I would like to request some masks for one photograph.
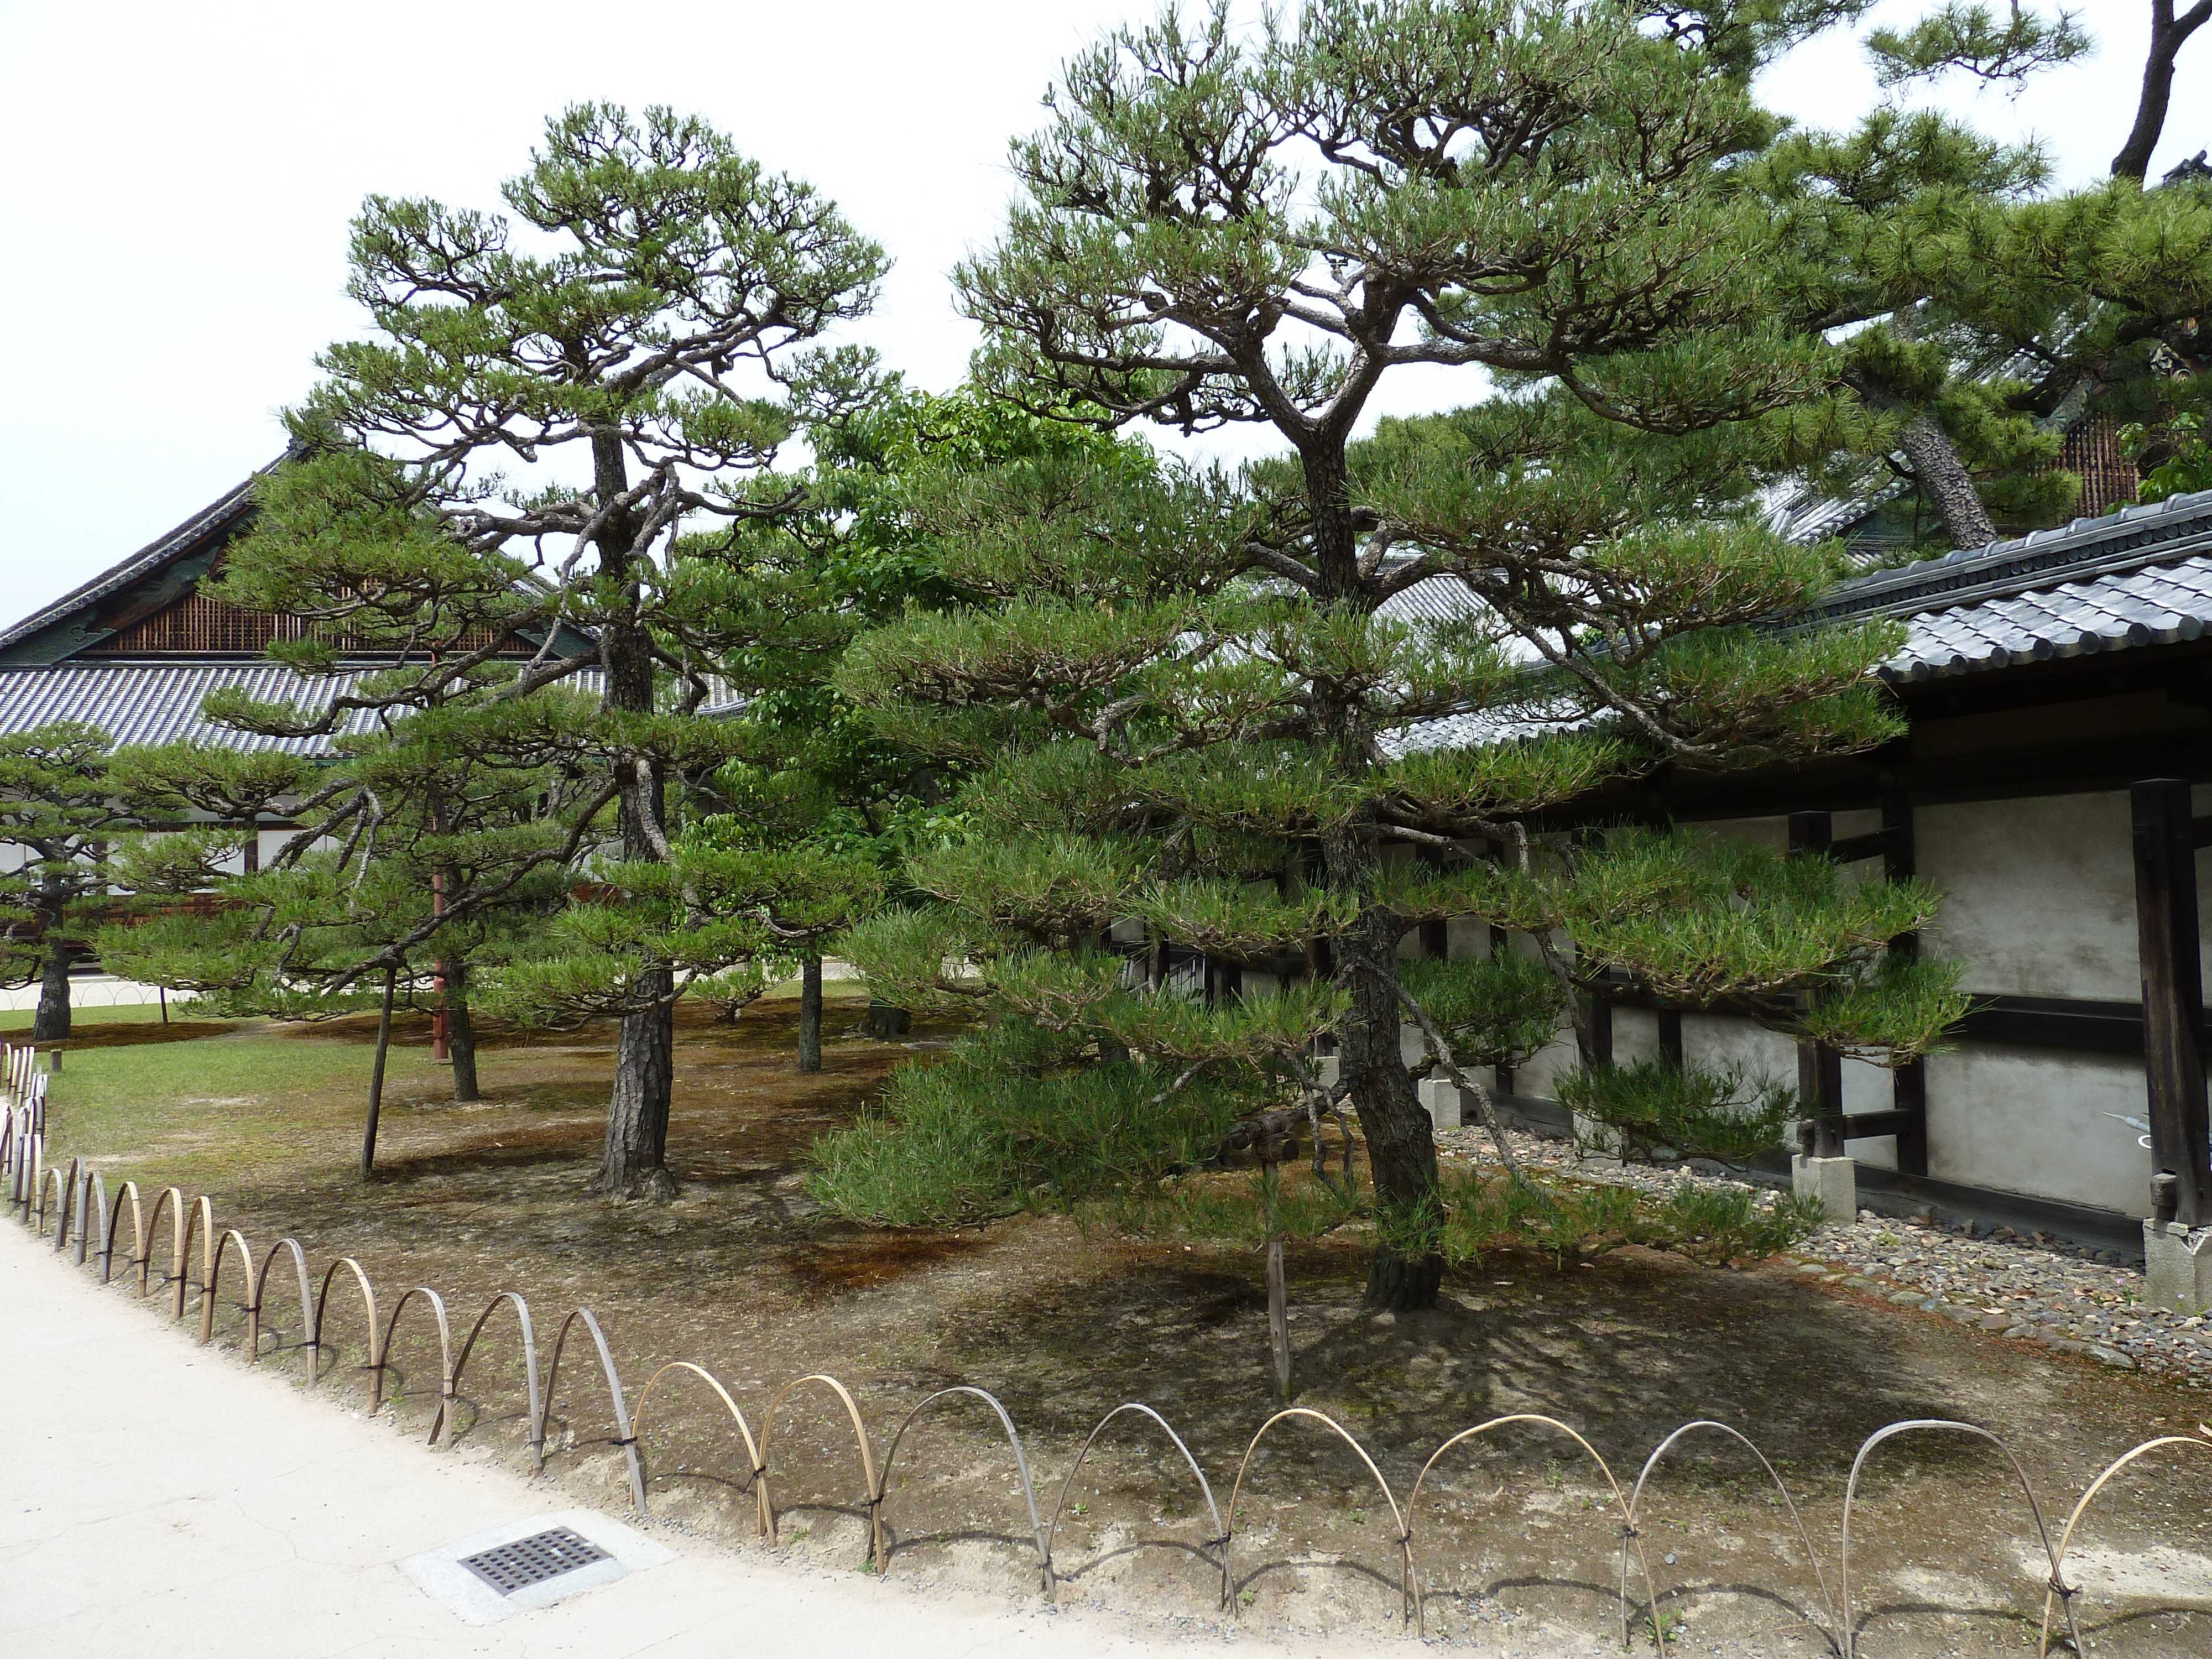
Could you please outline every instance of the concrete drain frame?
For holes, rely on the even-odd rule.
[[[487,1626],[675,1559],[674,1553],[617,1520],[592,1510],[574,1510],[524,1518],[401,1561],[400,1570],[428,1595],[469,1624]]]
[[[118,1229],[128,1207],[131,1248],[121,1260],[142,1299],[153,1291],[155,1245],[165,1213],[169,1223],[168,1272],[159,1276],[172,1320],[183,1321],[192,1292],[200,1297],[199,1342],[212,1342],[223,1265],[235,1255],[247,1295],[244,1354],[248,1365],[259,1359],[271,1271],[283,1257],[297,1279],[307,1387],[315,1388],[335,1347],[326,1341],[329,1293],[344,1268],[362,1304],[371,1417],[399,1406],[385,1375],[401,1314],[418,1302],[436,1327],[439,1391],[428,1441],[451,1445],[462,1376],[478,1339],[501,1308],[511,1308],[524,1363],[532,1464],[542,1474],[564,1347],[579,1322],[592,1340],[615,1434],[585,1437],[623,1454],[635,1512],[649,1517],[647,1467],[640,1452],[649,1406],[663,1377],[702,1382],[727,1412],[749,1469],[737,1492],[752,1498],[760,1536],[775,1541],[779,1518],[769,1481],[777,1411],[787,1395],[810,1383],[833,1394],[853,1429],[864,1492],[851,1511],[866,1519],[868,1570],[886,1573],[896,1546],[883,1516],[906,1431],[939,1402],[966,1396],[983,1403],[1005,1433],[1023,1493],[1044,1597],[1057,1590],[1053,1548],[1076,1476],[1103,1431],[1124,1413],[1136,1413],[1164,1432],[1194,1478],[1213,1529],[1200,1553],[1218,1576],[1220,1606],[1234,1616],[1240,1585],[1231,1555],[1235,1536],[1196,1458],[1164,1417],[1141,1401],[1118,1405],[1094,1429],[1060,1487],[1048,1524],[1040,1514],[1023,1442],[1003,1404],[986,1390],[960,1383],[927,1395],[900,1422],[880,1466],[858,1402],[837,1378],[815,1373],[786,1382],[769,1400],[757,1434],[720,1379],[688,1360],[664,1364],[630,1401],[592,1311],[578,1306],[562,1320],[541,1381],[537,1336],[526,1300],[511,1289],[494,1295],[456,1350],[444,1301],[426,1285],[406,1290],[381,1321],[368,1274],[349,1256],[331,1262],[317,1291],[298,1241],[280,1238],[258,1261],[238,1230],[216,1228],[211,1199],[164,1188],[148,1214],[136,1182],[122,1182],[111,1201],[100,1172],[81,1158],[59,1169],[46,1160],[44,1082],[30,1048],[0,1045],[0,1211],[13,1210],[35,1235],[112,1282],[118,1265]],[[1402,1502],[1359,1440],[1333,1417],[1295,1406],[1269,1416],[1244,1449],[1230,1498],[1233,1518],[1257,1449],[1279,1424],[1299,1424],[1345,1442],[1377,1486],[1392,1520],[1390,1549],[1406,1635],[1425,1635],[1424,1587],[1415,1550],[1417,1504],[1425,1482],[1448,1450],[1512,1425],[1561,1435],[1595,1466],[1609,1489],[1620,1547],[1619,1636],[1625,1648],[1639,1620],[1662,1659],[1668,1659],[1667,1591],[1654,1573],[1638,1522],[1647,1481],[1670,1449],[1693,1432],[1719,1433],[1743,1443],[1773,1484],[1818,1586],[1817,1605],[1796,1609],[1838,1659],[1859,1659],[1860,1614],[1852,1596],[1853,1522],[1862,1473],[1885,1441],[1932,1432],[1980,1439],[1997,1450],[2016,1486],[2049,1577],[2029,1587],[2042,1595],[2039,1655],[2059,1643],[2085,1654],[2075,1602],[2085,1586],[2067,1582],[2063,1569],[2081,1522],[2115,1474],[2153,1453],[2212,1455],[2212,1427],[2159,1437],[2128,1450],[2094,1477],[2055,1534],[2022,1465],[2004,1441],[1977,1424],[1926,1419],[1890,1423],[1868,1436],[1853,1460],[1844,1499],[1841,1547],[1833,1589],[1789,1487],[1761,1450],[1732,1425],[1702,1419],[1678,1426],[1645,1459],[1629,1493],[1597,1449],[1570,1425],[1542,1413],[1510,1413],[1461,1431],[1437,1447]],[[491,1623],[674,1559],[673,1553],[605,1515],[576,1509],[518,1522],[402,1562],[404,1571],[470,1623]],[[604,1556],[502,1590],[467,1561],[565,1529]]]

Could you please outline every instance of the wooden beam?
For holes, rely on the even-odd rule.
[[[1892,1072],[1893,1109],[1903,1118],[1896,1131],[1898,1167],[1901,1174],[1923,1176],[1929,1170],[1925,1061],[1917,1059]],[[1885,878],[1894,882],[1911,879],[1917,873],[1916,829],[1911,802],[1903,793],[1887,793],[1882,802],[1883,826],[1880,833]],[[1917,958],[1919,945],[1917,933],[1907,933],[1890,941],[1889,950],[1894,955]]]
[[[1684,1066],[1682,1010],[1679,1006],[1662,1005],[1656,1008],[1657,1038],[1660,1058],[1662,1063],[1679,1073]]]
[[[1802,1041],[1796,1045],[1800,1102],[1813,1127],[1811,1154],[1821,1157],[1842,1157],[1844,1142],[1839,1126],[1843,1112],[1840,1053],[1826,1044]],[[1833,846],[1832,819],[1827,812],[1805,811],[1789,814],[1787,823],[1789,853],[1793,858],[1828,856]]]
[[[2144,1048],[2156,1219],[2174,1219],[2192,1227],[2212,1224],[2212,1168],[2208,1168],[2207,1085],[2202,1045],[2203,1009],[2191,787],[2185,779],[2157,778],[2136,781],[2130,790],[2140,966],[2143,992]]]
[[[1493,923],[1489,927],[1489,945],[1491,957],[1496,957],[1510,949],[1510,934],[1504,927]],[[1494,1067],[1497,1090],[1501,1096],[1510,1096],[1515,1092],[1515,1076],[1513,1068],[1501,1065]]]

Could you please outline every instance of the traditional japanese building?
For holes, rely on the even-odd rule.
[[[15,732],[62,719],[88,722],[107,732],[119,745],[189,741],[237,749],[328,756],[336,738],[367,729],[374,716],[352,711],[330,737],[269,737],[240,732],[205,719],[201,708],[209,693],[231,689],[317,714],[392,661],[388,654],[343,654],[329,672],[304,674],[266,659],[266,649],[276,641],[305,636],[310,626],[300,617],[245,610],[202,592],[202,584],[220,571],[226,550],[252,521],[255,479],[250,478],[173,530],[94,578],[0,633],[0,732]],[[293,826],[271,821],[264,824],[249,856],[253,864],[286,839]],[[526,659],[537,641],[517,638],[512,654]],[[586,641],[573,634],[560,642],[564,653],[583,648]]]

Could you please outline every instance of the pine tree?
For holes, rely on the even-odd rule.
[[[305,453],[269,481],[255,530],[232,553],[221,592],[236,603],[314,617],[323,637],[301,649],[326,659],[343,636],[404,646],[404,666],[309,722],[293,711],[226,705],[225,717],[263,729],[327,729],[363,708],[402,722],[473,677],[488,678],[471,718],[540,763],[587,772],[618,817],[596,901],[564,915],[545,961],[510,973],[515,1012],[597,1012],[622,1019],[599,1188],[611,1195],[665,1196],[673,1002],[694,980],[720,972],[787,923],[761,902],[768,866],[678,845],[684,798],[733,752],[708,717],[714,665],[765,621],[712,574],[720,554],[706,527],[780,516],[802,499],[772,468],[799,419],[846,407],[868,388],[866,360],[816,343],[870,305],[884,258],[805,185],[764,172],[703,123],[668,112],[581,106],[553,119],[528,171],[505,186],[510,218],[422,201],[373,196],[353,228],[351,291],[369,313],[370,337],[334,344],[319,361],[326,379],[287,420]],[[803,908],[850,874],[816,871],[801,884]],[[541,696],[592,678],[597,707]],[[518,638],[532,647],[528,661],[501,669]]]
[[[0,874],[0,973],[16,984],[36,979],[41,989],[31,1032],[33,1042],[52,1042],[69,1037],[72,1022],[70,972],[88,952],[88,934],[117,880],[111,854],[115,836],[137,827],[136,819],[118,796],[108,773],[112,740],[106,732],[82,721],[58,721],[0,738],[0,844],[15,848],[19,861]]]
[[[2066,426],[2100,413],[2154,426],[2202,401],[2200,318],[2212,295],[2212,191],[2187,175],[2147,190],[2144,170],[2162,129],[2179,46],[2207,16],[2202,7],[2179,18],[2159,3],[2135,127],[2106,183],[2052,195],[2047,161],[2037,146],[2003,146],[1939,113],[1885,102],[1848,133],[1790,133],[1745,173],[1790,224],[1789,248],[1801,263],[1796,316],[1804,326],[1856,331],[1843,354],[1842,377],[1871,417],[1828,475],[1832,488],[1859,492],[1902,483],[1888,515],[1913,526],[1907,550],[1984,545],[2001,532],[2061,521],[2077,501],[2081,479],[2057,465]],[[1950,74],[2020,88],[2040,71],[2084,55],[2094,44],[2075,17],[2014,8],[2002,19],[1983,4],[1944,4],[1909,28],[1876,30],[1868,40],[1885,87],[1898,90]]]
[[[1866,671],[1896,643],[1893,629],[1788,629],[1832,577],[1826,552],[1780,544],[1752,511],[1751,491],[1833,433],[1833,361],[1818,339],[1777,328],[1770,216],[1731,177],[1774,136],[1729,54],[1644,28],[1631,8],[1379,0],[1238,36],[1222,11],[1117,33],[1065,69],[1047,129],[1013,150],[1026,195],[1001,240],[958,273],[965,303],[988,331],[981,367],[1001,396],[1060,418],[1271,427],[1289,453],[1237,477],[1054,457],[915,487],[941,570],[972,602],[870,633],[848,655],[843,684],[892,737],[968,765],[970,839],[909,860],[907,878],[937,904],[860,927],[846,947],[890,995],[995,1017],[951,1062],[898,1075],[878,1117],[822,1147],[816,1190],[848,1212],[910,1220],[1057,1199],[1145,1201],[1184,1170],[1348,1104],[1359,1120],[1380,1232],[1370,1299],[1413,1308],[1434,1297],[1443,1264],[1435,1145],[1401,1045],[1410,1022],[1431,1073],[1456,1081],[1496,1127],[1494,1103],[1467,1068],[1612,973],[1700,1004],[1744,994],[1773,1023],[1888,1058],[1917,1053],[1958,1010],[1941,963],[1889,965],[1882,942],[1930,914],[1929,895],[1654,832],[1549,837],[1546,812],[1660,767],[1719,768],[1865,748],[1899,729]],[[1352,436],[1382,380],[1413,366],[1488,371],[1504,389],[1462,412]],[[1485,917],[1533,942],[1540,974],[1479,961],[1399,970],[1401,940],[1446,917]],[[1195,951],[1213,966],[1191,993],[1176,960]],[[1322,1037],[1337,1049],[1333,1089],[1313,1059]]]

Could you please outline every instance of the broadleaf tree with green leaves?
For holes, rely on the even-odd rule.
[[[1740,33],[1668,33],[1641,8],[1503,0],[1317,5],[1242,32],[1220,9],[1118,31],[1065,66],[1043,131],[1013,148],[1024,194],[999,240],[958,270],[963,303],[986,330],[978,369],[998,395],[1051,418],[1270,429],[1285,453],[1234,476],[1173,465],[1138,483],[1080,457],[915,483],[940,568],[971,601],[868,633],[847,654],[842,684],[889,736],[967,767],[968,841],[908,860],[906,878],[934,904],[862,925],[844,946],[886,995],[992,1017],[950,1061],[896,1074],[878,1115],[819,1148],[816,1191],[848,1212],[909,1221],[1088,1198],[1142,1204],[1224,1148],[1346,1106],[1359,1121],[1378,1229],[1369,1297],[1402,1309],[1433,1299],[1447,1250],[1434,1144],[1416,1073],[1455,1079],[1496,1129],[1495,1101],[1468,1069],[1571,1016],[1601,972],[1706,1001],[1746,994],[1783,1030],[1826,1013],[1826,1037],[1891,1060],[1921,1053],[1957,1010],[1943,963],[1887,968],[1883,942],[1929,918],[1934,897],[1915,884],[1860,884],[1680,834],[1549,835],[1546,815],[1663,767],[1716,769],[1867,749],[1901,728],[1869,670],[1897,644],[1893,624],[1794,628],[1833,576],[1827,552],[1784,544],[1762,526],[1753,495],[1848,424],[1830,346],[1781,325],[1774,222],[1735,177],[1780,130],[1747,92]],[[1520,933],[1544,974],[1438,959],[1401,972],[1401,948],[1424,922],[1474,916]],[[1458,371],[1469,406],[1357,437],[1385,381]],[[1191,985],[1190,953],[1243,974]]]

